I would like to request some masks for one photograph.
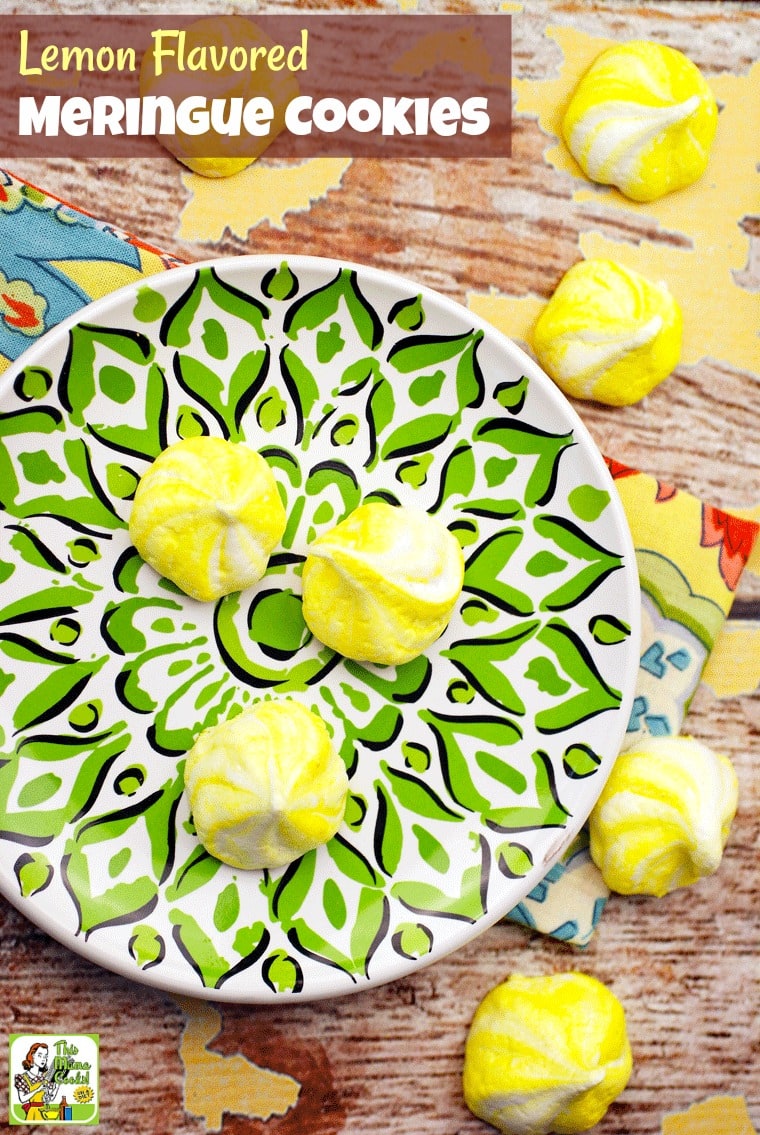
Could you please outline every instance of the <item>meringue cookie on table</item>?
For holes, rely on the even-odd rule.
[[[638,401],[670,374],[679,361],[682,337],[682,317],[677,303],[664,283],[654,283],[639,273],[612,260],[592,259],[577,263],[565,274],[536,323],[533,331],[532,344],[539,362],[566,395],[617,406],[628,405]]]
[[[589,819],[590,853],[610,890],[625,894],[649,894],[659,897],[714,873],[720,864],[738,801],[738,782],[730,760],[689,736],[649,738],[637,748],[620,754]]]
[[[487,993],[477,1008],[466,1039],[463,1078],[464,1099],[472,1113],[507,1135],[543,1135],[584,1131],[598,1123],[627,1083],[633,1067],[623,1006],[610,989],[596,979],[578,971],[539,976],[514,975]]]
[[[626,197],[639,202],[648,202],[696,182],[705,171],[716,130],[718,114],[716,100],[698,68],[681,52],[665,45],[637,39],[602,52],[581,79],[563,116],[562,131],[566,144],[587,177],[596,182],[616,186]]]

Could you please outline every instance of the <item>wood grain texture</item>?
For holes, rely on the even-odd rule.
[[[273,1008],[219,1005],[223,1028],[210,1047],[295,1076],[303,1086],[299,1103],[290,1114],[264,1123],[251,1117],[226,1116],[223,1132],[319,1135],[485,1135],[488,1129],[466,1112],[461,1095],[462,1053],[467,1026],[480,997],[512,971],[538,974],[578,968],[608,983],[626,1006],[634,1058],[632,1083],[596,1129],[602,1135],[654,1135],[663,1115],[714,1093],[745,1094],[755,1125],[760,1129],[758,851],[760,847],[760,702],[756,696],[720,701],[702,686],[687,718],[688,731],[732,758],[740,781],[740,808],[719,874],[662,900],[612,897],[593,943],[583,952],[508,924],[498,925],[452,956],[406,979],[339,1001]],[[617,239],[679,241],[678,234],[658,232],[641,217],[621,217],[593,204],[572,201],[570,180],[543,162],[546,138],[532,118],[515,121],[513,156],[501,162],[354,161],[339,190],[287,219],[284,231],[262,224],[242,239],[228,234],[212,246],[184,242],[175,237],[187,194],[173,159],[99,163],[74,159],[8,163],[17,174],[190,260],[252,252],[306,252],[355,260],[403,273],[463,302],[467,293],[495,287],[512,295],[548,296],[565,270],[579,258],[578,236],[591,226]],[[183,1110],[183,1070],[178,1051],[185,1015],[170,996],[131,984],[68,952],[4,903],[0,905],[0,1034],[33,1030],[99,1032],[101,1041],[103,1135],[200,1132],[204,1125]],[[725,507],[749,507],[760,500],[760,393],[757,378],[714,359],[679,370],[640,404],[620,410],[577,404],[601,450]],[[514,23],[514,73],[539,78],[558,66],[558,50],[543,34],[547,24],[564,20],[599,36],[651,38],[687,48],[694,61],[712,73],[746,68],[760,56],[760,10],[755,3],[558,3],[530,0]],[[743,220],[751,249],[741,283],[760,292],[760,214]],[[293,11],[298,5],[224,5],[171,0],[161,11]],[[0,3],[0,12],[54,10],[86,14],[96,9],[93,0],[58,0],[40,5]],[[749,608],[760,600],[760,581],[745,575],[739,595]],[[426,11],[497,10],[492,4],[424,5]],[[379,2],[356,10],[397,11],[397,4]],[[137,0],[132,11],[155,11],[151,0]],[[5,1083],[5,1053],[0,1042],[0,1083]]]

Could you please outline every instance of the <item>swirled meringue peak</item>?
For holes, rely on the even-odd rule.
[[[466,1039],[463,1078],[464,1101],[475,1115],[507,1135],[548,1135],[552,1132],[566,1135],[587,1130],[599,1122],[614,1099],[623,1091],[632,1072],[632,1060],[623,1006],[612,991],[594,977],[578,972],[531,976],[515,974],[488,992],[477,1008]]]
[[[234,443],[220,437],[200,436],[177,441],[161,452],[140,478],[129,520],[129,536],[145,562],[197,601],[211,601],[256,584],[266,572],[270,555],[286,528],[286,515],[271,468],[261,454],[242,443]]]
[[[697,66],[681,52],[667,46],[643,40],[636,40],[604,50],[579,82],[564,115],[561,129],[567,146],[587,177],[598,183],[616,186],[627,198],[646,203],[696,182],[705,171],[717,126],[717,102]]]
[[[737,807],[738,785],[730,760],[689,736],[650,738],[638,748],[620,754],[589,820],[591,854],[607,885],[618,893],[663,896],[717,871]]]
[[[333,838],[343,819],[348,790],[346,769],[321,718],[305,706],[288,698],[275,701],[264,701],[201,732],[186,758],[184,779],[198,838],[211,855],[234,867],[244,869],[279,868]]]
[[[439,519],[422,510],[372,501],[358,507],[345,519],[313,542],[303,568],[303,615],[314,637],[346,657],[357,661],[396,665],[410,660],[425,651],[443,631],[452,614],[463,585],[464,557],[458,541]]]
[[[611,260],[593,259],[577,263],[565,274],[533,328],[532,344],[539,362],[567,396],[619,406],[632,404],[642,398],[671,373],[679,361],[682,337],[682,316],[676,301],[664,283],[654,283],[636,271]]]

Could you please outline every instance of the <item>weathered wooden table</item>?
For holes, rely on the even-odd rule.
[[[667,266],[686,253],[684,277],[713,277],[715,307],[703,306],[690,345],[692,357],[642,403],[622,410],[577,404],[601,450],[727,508],[756,508],[760,499],[760,191],[756,168],[760,130],[760,7],[756,4],[698,2],[642,3],[529,0],[513,9],[513,61],[517,92],[512,158],[498,161],[352,161],[301,200],[275,189],[271,212],[237,201],[235,222],[223,229],[201,206],[202,189],[170,158],[114,162],[71,159],[7,162],[21,176],[189,260],[251,252],[305,252],[360,261],[406,274],[467,304],[489,294],[506,298],[505,316],[520,330],[521,299],[546,298],[570,264],[616,243],[650,251],[653,261]],[[760,1128],[758,850],[760,831],[760,701],[749,693],[720,697],[703,683],[688,714],[688,731],[733,758],[741,785],[740,808],[719,874],[662,900],[612,898],[590,947],[583,951],[501,923],[458,952],[409,978],[337,1001],[273,1008],[186,1002],[114,976],[58,945],[3,902],[0,906],[0,1034],[35,1031],[97,1032],[101,1048],[101,1129],[108,1133],[233,1132],[336,1134],[473,1135],[488,1130],[464,1108],[461,1090],[463,1045],[468,1024],[480,997],[512,971],[538,974],[578,968],[610,984],[626,1007],[635,1063],[630,1085],[597,1129],[604,1135],[658,1133],[662,1116],[714,1093],[745,1095],[755,1124]],[[652,38],[684,49],[709,77],[741,97],[746,115],[744,138],[734,137],[718,171],[734,263],[715,218],[626,207],[588,190],[551,151],[556,142],[542,126],[565,60],[595,41]],[[760,620],[760,578],[745,572],[731,625],[758,651],[750,620]],[[749,337],[728,330],[711,355],[705,325],[731,324],[731,306],[722,297],[733,288],[751,306]],[[35,8],[85,14],[105,7],[90,0],[58,0]],[[208,11],[222,4],[178,2],[161,11]],[[498,4],[456,4],[456,11],[497,10]],[[747,153],[754,151],[755,179],[745,173]],[[5,13],[29,8],[20,2],[0,5]],[[399,11],[390,3],[370,5],[373,11]],[[154,11],[146,0],[131,9]]]

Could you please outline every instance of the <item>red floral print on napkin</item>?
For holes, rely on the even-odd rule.
[[[0,294],[0,299],[7,309],[4,313],[4,317],[7,323],[19,329],[35,328],[41,324],[32,305],[16,299],[10,294],[4,292]]]
[[[702,504],[702,530],[700,544],[704,548],[719,547],[719,569],[721,576],[729,590],[735,591],[740,577],[752,551],[759,530],[757,523],[733,515],[711,505]]]
[[[615,480],[630,476],[637,476],[641,475],[640,471],[612,458],[606,457],[604,458],[613,480]],[[656,480],[657,489],[655,499],[655,503],[661,503],[670,500],[677,494],[678,490],[673,486],[660,480]]]

